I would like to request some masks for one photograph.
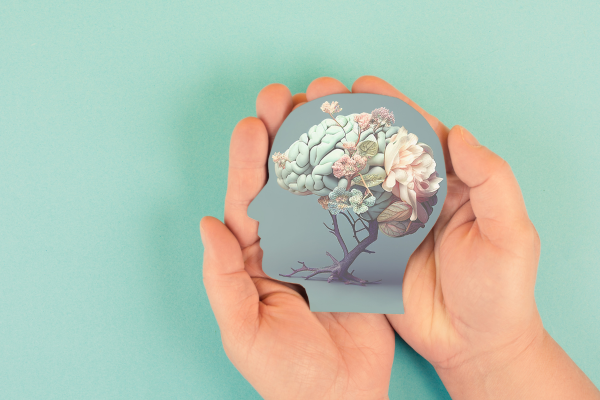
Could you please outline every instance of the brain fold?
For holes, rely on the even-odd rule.
[[[301,195],[314,194],[318,196],[326,196],[337,187],[346,188],[348,181],[344,178],[338,179],[333,174],[333,164],[345,154],[343,144],[347,142],[356,143],[358,136],[358,127],[354,119],[355,113],[347,116],[338,115],[335,120],[329,118],[314,126],[300,136],[298,140],[293,143],[285,153],[287,160],[283,169],[276,163],[275,168],[278,185],[294,194]],[[360,141],[369,140],[377,143],[378,153],[369,159],[361,174],[383,174],[384,156],[385,148],[394,134],[398,132],[399,126],[381,127],[375,132],[371,129],[362,132]],[[392,194],[384,191],[380,188],[371,188],[377,198],[375,204],[364,217],[372,218],[382,211],[389,204]]]

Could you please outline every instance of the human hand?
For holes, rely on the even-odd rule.
[[[205,250],[203,268],[204,282],[210,302],[221,331],[223,346],[231,362],[265,399],[386,399],[394,353],[394,333],[385,316],[374,314],[311,312],[305,300],[301,286],[272,280],[262,270],[262,254],[258,234],[258,223],[247,216],[247,207],[267,181],[266,162],[273,139],[282,122],[297,104],[330,94],[350,92],[342,84],[332,78],[320,78],[311,83],[305,96],[300,94],[293,97],[285,86],[276,84],[268,86],[259,93],[257,100],[257,118],[245,118],[235,128],[231,139],[228,184],[225,206],[225,224],[212,217],[203,218],[200,227]]]
[[[428,236],[412,255],[407,265],[403,286],[405,315],[387,315],[393,326],[406,341],[437,368],[444,369],[451,368],[485,354],[511,346],[526,346],[541,333],[542,327],[534,298],[534,287],[540,248],[540,243],[536,230],[528,217],[518,184],[508,164],[501,158],[479,143],[467,130],[457,125],[450,130],[386,82],[374,77],[362,77],[353,84],[353,92],[382,94],[397,97],[408,103],[424,116],[437,134],[441,142],[446,162],[448,193],[439,218]]]
[[[540,239],[528,216],[518,183],[509,166],[503,159],[479,143],[470,132],[459,126],[449,129],[385,81],[367,76],[358,79],[352,86],[353,93],[372,93],[396,97],[408,103],[422,114],[436,132],[443,147],[447,173],[448,193],[439,218],[426,238],[409,259],[403,282],[404,315],[386,315],[394,328],[405,341],[433,365],[453,398],[549,399],[554,398],[600,398],[600,394],[591,382],[544,330],[535,302],[534,289],[540,250]]]

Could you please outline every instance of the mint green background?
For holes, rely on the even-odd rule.
[[[597,1],[509,2],[452,1],[445,5],[431,1],[341,2],[268,2],[116,1],[100,2],[2,1],[0,5],[0,391],[5,399],[255,399],[260,397],[227,360],[201,281],[202,248],[197,223],[203,215],[222,216],[230,132],[240,118],[254,114],[254,97],[267,83],[280,82],[301,93],[316,76],[331,75],[348,85],[365,73],[388,80],[447,125],[462,124],[510,162],[522,186],[528,209],[543,242],[536,296],[547,329],[598,386],[600,382],[600,285],[598,233],[600,90],[600,6]],[[392,399],[435,399],[448,397],[430,365],[398,339],[390,393]]]

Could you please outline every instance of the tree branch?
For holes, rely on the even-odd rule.
[[[339,228],[337,219],[337,215],[330,214],[332,218],[334,228],[332,233],[335,235],[343,251],[344,257],[348,254],[348,250],[346,245],[339,231]]]
[[[355,226],[357,221],[350,215],[348,215],[344,212],[341,212],[346,218],[351,226],[351,227],[353,231],[353,236],[357,242],[357,244],[361,242],[360,241],[358,238],[357,233]]]

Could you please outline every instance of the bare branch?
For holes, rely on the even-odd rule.
[[[348,254],[348,250],[346,245],[339,230],[338,222],[337,219],[337,215],[330,214],[332,218],[334,228],[332,232],[336,237],[343,251],[344,257]]]
[[[351,227],[353,231],[353,235],[358,245],[360,242],[360,241],[357,235],[356,226],[356,222],[357,222],[351,215],[347,215],[345,212],[341,212],[341,214],[345,216],[351,226]]]

